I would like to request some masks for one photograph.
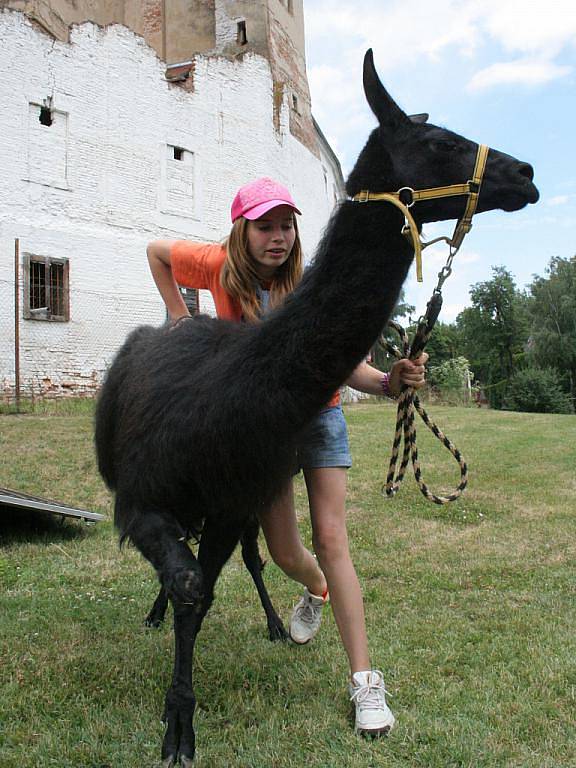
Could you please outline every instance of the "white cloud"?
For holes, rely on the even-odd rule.
[[[568,195],[559,195],[549,199],[546,203],[548,206],[553,207],[557,206],[564,205],[569,202],[570,198]]]
[[[304,0],[307,40],[321,43],[339,41],[346,41],[344,48],[360,43],[366,47],[373,44],[386,55],[381,67],[405,67],[417,53],[433,56],[448,45],[457,45],[462,54],[470,53],[489,38],[497,42],[507,51],[529,53],[549,57],[554,56],[565,46],[576,47],[576,13],[573,0],[550,0],[545,4],[537,0],[437,0],[433,4],[427,0],[364,0],[361,5],[335,0]],[[342,46],[338,45],[335,52],[342,54]]]
[[[467,90],[476,91],[499,85],[541,85],[572,73],[572,68],[568,66],[560,66],[548,61],[524,59],[510,62],[501,62],[493,64],[477,72],[467,85]]]
[[[374,46],[382,55],[377,64],[380,72],[399,68],[412,67],[421,55],[434,58],[446,45],[457,45],[463,53],[472,51],[479,41],[475,21],[478,11],[474,0],[463,2],[455,0],[437,0],[433,3],[422,0],[389,0],[383,4],[380,0],[364,0],[361,5],[329,0],[305,0],[304,4],[307,41],[309,46],[324,46],[337,56],[342,66],[346,67],[353,61],[357,61],[368,47]]]
[[[453,323],[461,312],[468,306],[470,306],[470,301],[469,296],[466,296],[466,301],[454,303],[444,303],[442,309],[442,316],[440,319],[445,323]]]
[[[338,68],[327,64],[320,64],[322,65],[310,67],[308,71],[308,78],[311,89],[315,92],[323,94],[322,103],[324,108],[336,108],[347,104],[356,94],[357,88],[357,84],[350,78],[343,80],[340,72]]]
[[[557,55],[564,46],[576,46],[576,11],[572,0],[550,0],[546,3],[536,0],[490,0],[486,7],[484,26],[487,34],[499,42],[506,51],[531,53],[549,58]]]

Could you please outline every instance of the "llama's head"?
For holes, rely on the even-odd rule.
[[[408,116],[398,106],[381,83],[374,66],[372,51],[368,50],[364,60],[364,88],[367,100],[379,123],[379,127],[370,136],[347,182],[347,193],[352,196],[365,189],[375,192],[396,191],[402,187],[421,189],[464,183],[471,179],[477,154],[478,144],[450,131],[426,122],[427,115]],[[538,200],[539,194],[533,182],[533,170],[530,165],[491,148],[489,152],[477,208],[477,212],[495,209],[514,211]],[[412,210],[415,218],[421,222],[460,218],[467,202],[465,195],[417,202]]]

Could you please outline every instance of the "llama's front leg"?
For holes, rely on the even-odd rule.
[[[172,768],[179,759],[183,767],[191,766],[195,749],[195,737],[193,727],[195,700],[192,684],[192,664],[194,643],[201,619],[203,587],[202,573],[199,565],[192,553],[180,528],[174,520],[155,513],[142,513],[138,519],[138,524],[129,533],[132,541],[157,570],[164,593],[169,597],[174,609],[175,651],[173,680],[165,699],[164,718],[166,729],[162,747],[162,768]]]
[[[161,548],[164,553],[169,552],[169,556],[164,555],[163,562],[160,568],[152,561],[158,569],[162,584],[168,595],[174,610],[175,652],[173,680],[166,695],[164,715],[166,730],[162,747],[162,768],[173,768],[179,760],[182,767],[187,768],[191,766],[195,750],[195,736],[193,726],[193,715],[196,703],[192,685],[193,655],[195,640],[203,619],[212,602],[214,585],[225,563],[232,553],[239,540],[243,528],[240,523],[228,519],[224,522],[206,521],[201,537],[197,563],[184,540],[177,540],[177,547],[165,540]],[[201,571],[202,599],[189,601],[182,598],[182,589],[190,580],[193,591],[195,586],[193,566]],[[162,537],[161,531],[155,530],[155,537]],[[164,527],[170,523],[164,520]]]
[[[246,526],[243,532],[241,540],[243,561],[251,575],[259,595],[261,603],[266,615],[270,641],[288,640],[288,635],[271,601],[262,576],[263,564],[258,547],[258,536],[260,528],[258,520],[255,516]]]
[[[155,512],[140,512],[137,518],[137,525],[131,526],[127,533],[134,544],[155,569],[158,575],[163,589],[168,598],[186,604],[195,604],[198,608],[202,597],[202,574],[200,566],[188,546],[185,533],[174,519]],[[162,592],[156,602],[162,602]]]
[[[167,726],[162,749],[162,768],[172,768],[178,759],[183,768],[190,768],[195,750],[195,735],[193,727],[193,714],[196,703],[191,684],[194,643],[203,619],[212,602],[214,586],[223,566],[229,558],[238,542],[241,528],[236,524],[231,524],[226,527],[206,522],[201,538],[198,556],[202,567],[204,592],[201,606],[197,609],[192,605],[183,604],[170,597],[174,610],[175,647],[174,673],[172,684],[166,696],[164,719]]]
[[[172,600],[174,612],[175,653],[173,679],[165,699],[164,720],[166,727],[162,748],[162,768],[173,768],[179,760],[181,768],[190,768],[195,754],[195,734],[193,726],[193,718],[196,702],[192,685],[192,676],[193,654],[195,641],[201,621],[199,612],[194,606],[181,604]]]

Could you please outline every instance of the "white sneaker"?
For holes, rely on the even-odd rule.
[[[303,596],[296,605],[293,611],[290,622],[289,631],[290,636],[293,641],[298,644],[304,644],[310,641],[317,633],[320,627],[322,615],[322,608],[328,600],[322,597],[314,595],[305,588]]]
[[[394,725],[395,719],[386,702],[386,692],[382,672],[375,670],[357,672],[353,675],[352,682],[349,687],[350,699],[354,702],[356,710],[355,721],[355,729],[356,733],[379,736],[388,734]]]

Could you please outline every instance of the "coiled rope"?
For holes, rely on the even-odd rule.
[[[447,504],[458,499],[466,488],[468,479],[466,462],[460,452],[449,439],[427,415],[414,389],[404,385],[398,400],[396,428],[387,478],[382,490],[387,497],[393,497],[397,492],[404,477],[406,468],[411,457],[416,481],[422,494],[430,501],[439,505]],[[443,496],[433,493],[423,481],[418,455],[414,411],[416,410],[426,425],[450,452],[458,463],[460,468],[460,483],[452,493]],[[382,335],[379,343],[398,359],[416,359],[425,348],[441,308],[442,300],[440,292],[436,291],[429,302],[425,316],[420,321],[413,341],[411,345],[405,330],[397,323],[390,321],[388,325],[395,329],[402,341],[402,351]],[[396,469],[402,438],[404,443],[402,460],[397,475]]]

